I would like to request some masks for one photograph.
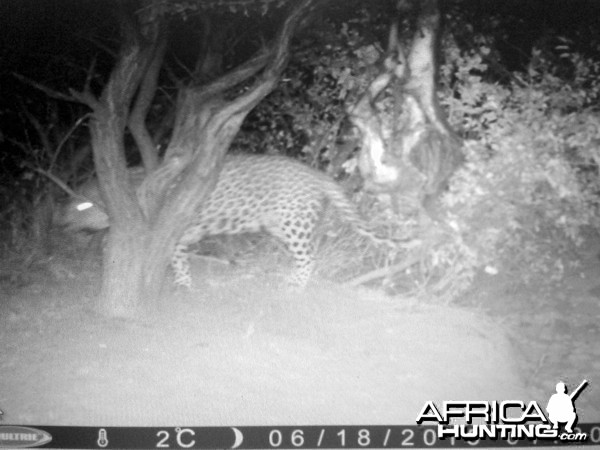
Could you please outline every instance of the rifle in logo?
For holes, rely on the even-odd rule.
[[[556,393],[551,396],[546,409],[548,413],[548,418],[553,425],[553,429],[558,429],[558,423],[566,423],[565,431],[569,433],[573,432],[572,428],[577,420],[576,410],[574,404],[574,400],[579,394],[588,384],[588,380],[583,380],[581,384],[569,395],[566,393],[567,389],[565,383],[561,382],[557,383],[556,388]]]

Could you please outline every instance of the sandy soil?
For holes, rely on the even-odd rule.
[[[470,293],[450,307],[388,297],[365,289],[349,289],[317,278],[302,294],[274,288],[281,283],[275,274],[233,272],[223,279],[209,277],[191,293],[165,298],[161,307],[133,321],[103,319],[94,313],[93,291],[98,281],[97,273],[49,283],[36,281],[19,288],[3,285],[0,307],[0,407],[4,412],[4,423],[48,425],[171,425],[208,426],[212,425],[331,424],[413,424],[424,402],[463,399],[514,399],[546,401],[560,379],[575,387],[584,377],[591,383],[577,401],[580,422],[600,421],[600,394],[595,377],[600,373],[600,286],[600,264],[594,251],[582,259],[582,267],[568,276],[560,289],[554,285],[516,288],[509,277],[482,275]],[[193,266],[198,278],[200,261]]]

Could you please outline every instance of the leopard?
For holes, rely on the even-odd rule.
[[[294,269],[288,280],[289,286],[299,290],[308,284],[315,268],[315,231],[328,205],[332,205],[337,213],[337,217],[350,225],[360,234],[366,236],[378,244],[394,245],[390,240],[378,237],[360,215],[356,206],[348,197],[341,186],[327,174],[289,157],[271,155],[227,154],[221,172],[212,192],[193,216],[192,220],[173,250],[171,261],[176,286],[191,289],[192,283],[189,258],[189,248],[207,236],[228,235],[265,231],[283,243],[294,260]],[[99,231],[109,227],[109,219],[104,210],[97,179],[93,178],[78,189],[78,198],[71,199],[65,207],[59,222],[70,231]],[[140,186],[145,173],[140,167],[130,168],[129,174],[134,186]]]

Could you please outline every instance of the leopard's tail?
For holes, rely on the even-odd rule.
[[[347,196],[337,184],[330,180],[325,180],[324,191],[325,196],[338,212],[341,220],[350,224],[357,233],[366,237],[378,245],[385,245],[395,249],[405,241],[379,236],[373,229],[360,215],[355,205],[351,202]]]

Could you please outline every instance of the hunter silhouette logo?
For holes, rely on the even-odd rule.
[[[519,400],[491,401],[443,401],[439,407],[432,401],[427,401],[416,418],[416,424],[433,423],[437,424],[437,437],[443,440],[447,438],[473,440],[490,439],[515,440],[530,439],[569,441],[584,441],[588,439],[587,433],[573,430],[577,417],[574,402],[576,398],[588,384],[588,380],[584,380],[569,396],[565,383],[559,382],[556,386],[556,393],[551,396],[544,412],[543,406],[534,400],[527,402]],[[563,431],[559,430],[559,424],[565,424]]]
[[[567,389],[565,383],[561,382],[556,384],[556,393],[551,396],[546,409],[548,413],[548,418],[553,425],[553,429],[558,429],[559,423],[566,423],[565,430],[568,433],[573,433],[572,427],[574,426],[577,420],[576,410],[574,404],[574,400],[579,394],[588,384],[588,380],[584,380],[571,394],[567,394]]]

